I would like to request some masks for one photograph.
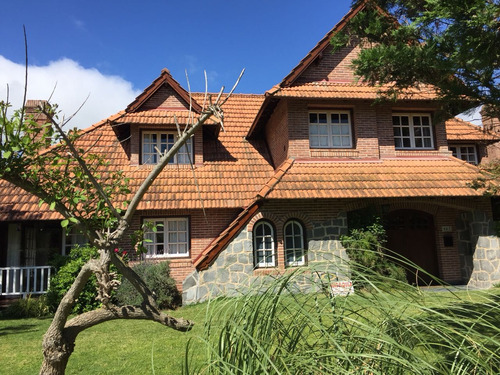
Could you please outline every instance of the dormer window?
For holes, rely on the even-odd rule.
[[[432,127],[430,115],[427,114],[401,113],[399,114],[393,114],[392,118],[394,135],[395,149],[430,149],[434,148]]]
[[[309,112],[309,132],[310,148],[352,148],[352,134],[351,117],[349,111],[315,111],[313,112]]]
[[[173,132],[145,131],[142,134],[142,164],[157,164],[159,160],[159,154],[171,149],[178,138],[177,133]],[[193,162],[192,145],[192,139],[189,139],[174,156],[170,162],[170,164],[190,164],[190,158]]]
[[[453,156],[457,158],[465,161],[471,164],[477,165],[478,163],[476,148],[475,146],[471,144],[472,145],[450,145],[448,150],[452,151]]]

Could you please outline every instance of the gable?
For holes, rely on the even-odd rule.
[[[202,109],[201,107],[190,95],[171,75],[168,69],[163,69],[160,76],[149,86],[131,103],[127,107],[125,111],[127,113],[132,113],[142,111],[159,109],[168,110],[189,110],[191,104],[192,111],[196,113],[200,113]]]
[[[336,59],[339,59],[338,63],[332,66],[332,60],[328,58],[328,55],[332,55],[330,41],[334,35],[346,27],[347,23],[367,6],[368,0],[359,1],[358,4],[351,9],[317,44],[282,81],[278,86],[282,88],[285,87],[289,87],[297,81],[308,69],[310,73],[315,71],[315,74],[320,74],[321,69],[314,69],[314,65],[321,65],[326,68],[326,75],[328,75],[328,71],[335,66],[339,65],[339,67],[344,65],[339,63],[345,59],[341,56],[347,57],[350,53],[349,48],[344,51],[338,51]],[[388,14],[375,4],[371,4],[371,6],[375,6],[376,9],[383,14]],[[321,61],[326,57],[327,58],[322,64]],[[321,73],[324,77],[325,72]],[[346,60],[346,64],[349,60],[349,59]]]
[[[136,110],[139,111],[152,110],[156,109],[167,110],[189,110],[189,105],[169,84],[164,83]]]
[[[329,44],[320,55],[315,60],[315,61],[304,70],[297,78],[294,84],[302,84],[314,82],[320,82],[325,81],[341,83],[352,83],[357,81],[357,77],[355,76],[351,67],[352,63],[352,60],[356,58],[360,50],[358,45],[343,48],[333,53],[333,47]]]

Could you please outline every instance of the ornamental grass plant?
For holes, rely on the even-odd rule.
[[[463,292],[448,292],[446,302],[436,293],[381,274],[357,263],[350,276],[354,284],[364,286],[348,296],[333,295],[328,279],[317,276],[326,268],[314,266],[295,270],[277,278],[265,287],[239,298],[215,300],[208,308],[204,336],[190,341],[187,348],[183,374],[425,374],[500,374],[500,297],[497,289],[483,294],[480,303],[465,302]],[[308,293],[297,293],[297,285],[307,278],[316,286]],[[195,363],[189,359],[201,350],[205,350],[205,361]]]

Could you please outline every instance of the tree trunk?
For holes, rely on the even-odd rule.
[[[43,342],[43,353],[44,357],[39,374],[42,375],[64,375],[68,361],[74,349],[74,339],[70,340],[66,339],[60,332],[47,332],[44,337]]]

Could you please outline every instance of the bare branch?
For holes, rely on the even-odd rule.
[[[203,107],[202,106],[203,110],[206,106],[208,91],[208,82],[206,70],[204,70],[205,84],[205,91],[204,96]]]
[[[241,79],[242,78],[245,71],[245,69],[242,69],[238,78],[233,86],[231,90],[223,101],[223,102],[219,104],[221,106],[226,103],[226,102],[233,93],[236,88],[238,85]]]
[[[24,25],[23,26],[24,39],[25,47],[25,80],[22,107],[20,119],[20,123],[22,124],[24,120],[25,108],[27,98],[27,94],[28,70],[28,49],[27,38],[26,29]]]
[[[154,181],[172,158],[187,140],[195,133],[197,129],[211,117],[213,113],[212,111],[207,111],[202,114],[196,123],[183,134],[177,141],[172,148],[161,157],[158,164],[154,167],[139,188],[131,200],[127,210],[123,217],[123,224],[129,225],[136,210],[140,202]],[[122,228],[117,234],[121,232]]]

